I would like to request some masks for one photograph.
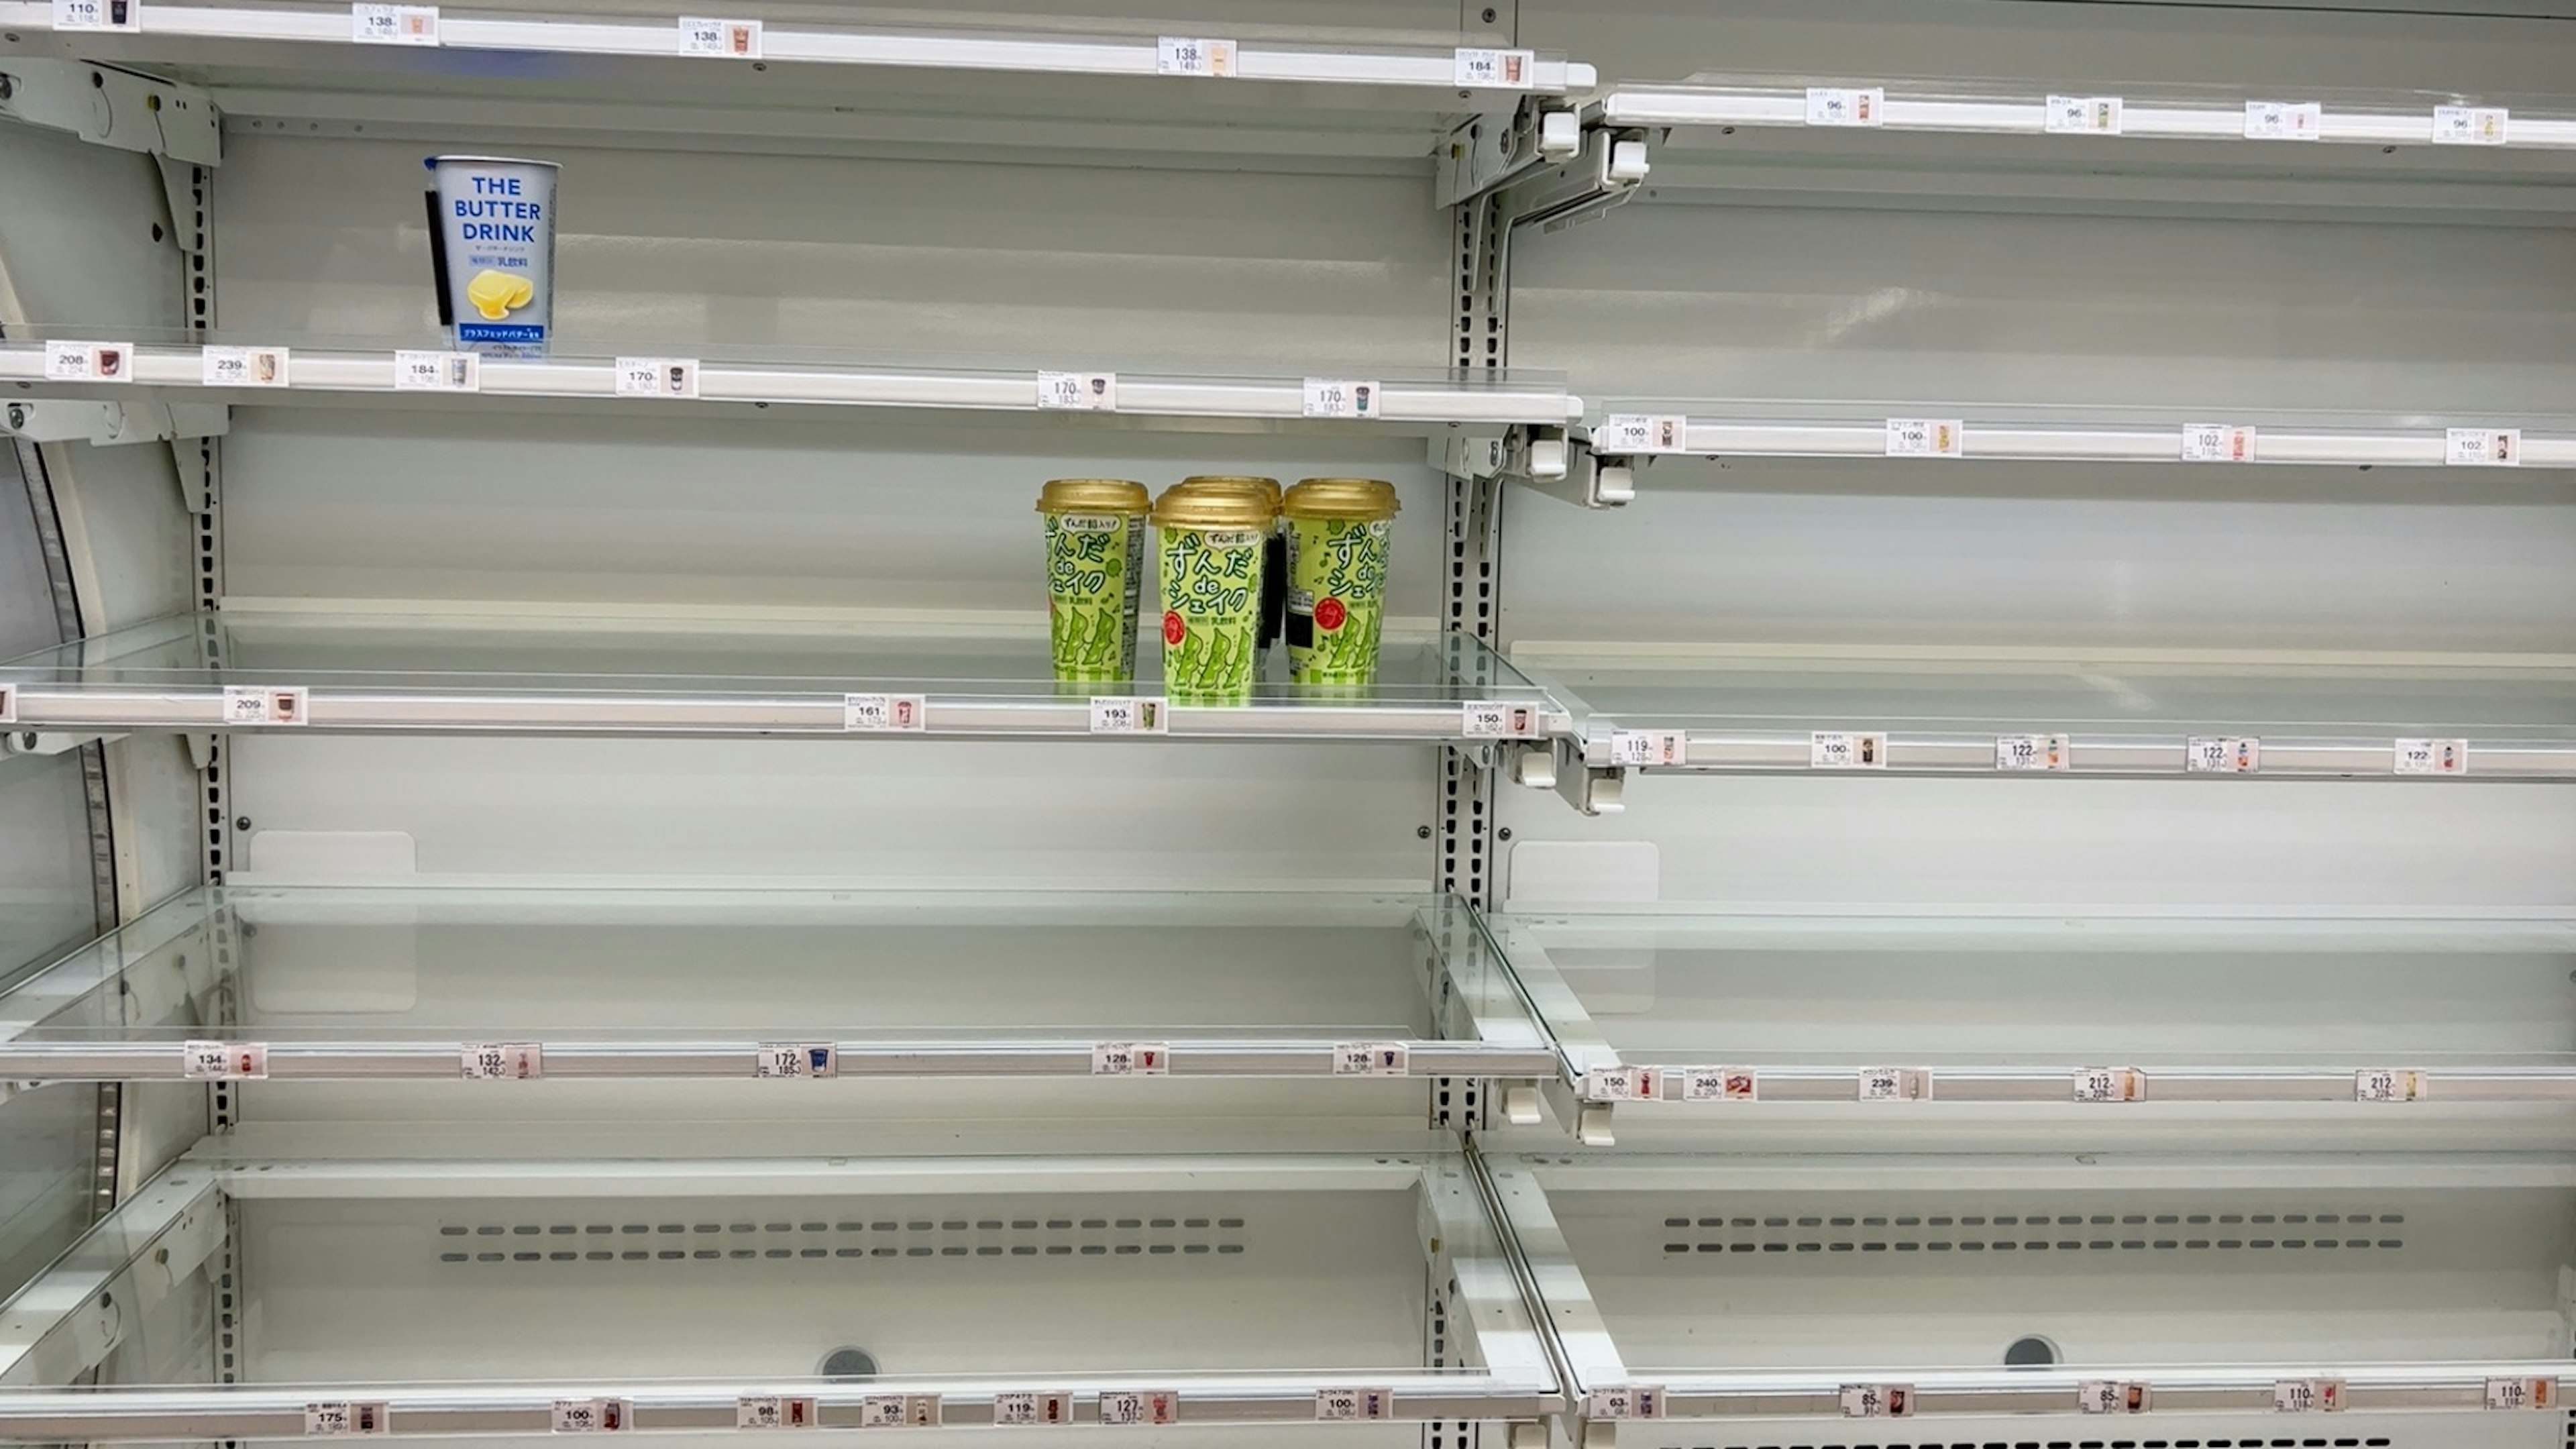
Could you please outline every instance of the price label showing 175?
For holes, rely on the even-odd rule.
[[[389,1407],[384,1401],[325,1401],[308,1403],[305,1407],[305,1435],[309,1437],[336,1437],[381,1435],[389,1432]]]

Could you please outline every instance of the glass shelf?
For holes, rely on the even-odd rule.
[[[11,1442],[300,1437],[317,1406],[372,1407],[378,1434],[430,1437],[559,1433],[565,1402],[616,1416],[616,1430],[732,1432],[770,1399],[807,1427],[982,1427],[1019,1412],[1036,1424],[1110,1425],[1143,1440],[1164,1426],[1255,1425],[1411,1445],[1423,1420],[1535,1421],[1563,1402],[1466,1162],[1454,1157],[1225,1157],[383,1163],[227,1158],[213,1141],[147,1186],[7,1307],[19,1351],[0,1395],[0,1438]],[[238,1273],[238,1381],[70,1388],[71,1379],[205,1306],[200,1275]],[[1339,1419],[1331,1405],[1351,1390],[1369,1407]],[[100,1300],[128,1305],[100,1322],[89,1311]],[[423,1362],[440,1364],[446,1382],[417,1380]]]
[[[1468,909],[1440,898],[1310,895],[461,888],[224,888],[190,891],[0,995],[0,1078],[16,1080],[417,1080],[1043,1077],[1324,1078],[1360,1083],[1438,1076],[1534,1079],[1555,1074],[1555,1057]]]
[[[2294,1134],[2332,1130],[2334,1120],[2292,1105],[2340,1103],[2344,1125],[2392,1126],[2392,1115],[2438,1109],[2441,1131],[2459,1131],[2462,1108],[2522,1104],[2576,1111],[2576,919],[2000,917],[1827,917],[1691,914],[1666,909],[1625,914],[1501,914],[1488,925],[1565,1058],[1561,1081],[1584,1140],[1607,1144],[1613,1111],[1672,1113],[1717,1130],[1776,1106],[1814,1125],[1819,1111],[1880,1122],[1948,1120],[1943,1104],[2048,1104],[2108,1129],[2137,1122],[2101,1113],[2228,1103],[2242,1110],[2291,1108]]]
[[[1375,390],[1364,418],[1308,417],[1308,377],[1118,368],[1119,358],[1062,358],[1013,369],[975,358],[918,359],[847,349],[752,348],[702,344],[608,347],[574,340],[544,359],[475,358],[470,389],[413,387],[398,382],[398,358],[406,351],[451,357],[443,335],[393,339],[222,333],[205,342],[269,357],[273,382],[259,386],[210,384],[203,345],[189,337],[57,326],[12,329],[12,340],[0,343],[0,381],[36,398],[309,406],[352,401],[461,409],[526,406],[638,409],[728,404],[1018,413],[1145,426],[1278,428],[1289,426],[1424,437],[1525,424],[1564,425],[1582,416],[1583,405],[1557,376],[1525,371],[1503,374],[1344,368],[1313,376]],[[1060,408],[1041,405],[1040,368],[1111,377],[1108,408]],[[115,349],[118,379],[63,380],[49,371],[49,344]],[[68,415],[13,424],[12,431],[90,436],[88,420]],[[638,365],[656,388],[651,395],[622,392],[629,363]],[[669,393],[675,364],[684,381]]]
[[[1496,1193],[1595,1419],[1619,1416],[1604,1389],[1652,1389],[1661,1418],[1744,1420],[1716,1442],[1769,1442],[1755,1421],[1831,1421],[1902,1413],[1936,1419],[1942,1442],[2104,1434],[2176,1441],[2207,1437],[2266,1443],[2322,1425],[2359,1443],[2553,1444],[2562,1413],[2491,1414],[2498,1385],[2546,1386],[2547,1409],[2573,1384],[2557,1299],[2576,1199],[2576,1164],[2558,1156],[2299,1156],[2237,1160],[2101,1157],[1692,1158],[1630,1155],[1491,1159]],[[2307,1385],[2333,1402],[2285,1419],[2284,1385]],[[2454,1433],[2421,1416],[2446,1410],[2485,1416]],[[2109,1412],[2084,1410],[2089,1385],[2112,1387]]]
[[[1513,660],[1555,689],[1573,712],[1585,763],[1600,769],[1645,760],[1646,733],[1687,737],[1644,767],[1718,771],[1845,770],[1868,773],[2274,776],[2549,781],[2576,779],[2576,665],[2559,656],[2399,657],[2392,663],[2252,651],[2197,660],[2136,651],[2099,656],[1899,657],[1786,655],[1550,643],[1515,647]]]
[[[1044,638],[1023,635],[580,618],[228,612],[158,620],[0,665],[20,731],[98,732],[300,728],[318,731],[963,737],[1006,736],[1097,738],[1093,700],[1102,697],[1162,699],[1158,652],[1149,638],[1140,648],[1142,677],[1131,683],[1060,685],[1052,679]],[[1278,650],[1245,704],[1168,704],[1159,729],[1121,730],[1115,737],[1322,741],[1459,741],[1471,736],[1468,705],[1503,704],[1507,728],[1535,739],[1564,729],[1568,719],[1543,690],[1471,639],[1389,640],[1376,685],[1358,689],[1291,684]],[[855,711],[854,694],[886,706],[883,722]],[[903,728],[893,706],[909,699],[916,728]]]

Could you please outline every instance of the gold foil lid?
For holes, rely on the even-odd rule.
[[[1277,516],[1277,507],[1257,489],[1243,484],[1265,480],[1190,479],[1165,491],[1153,506],[1152,519],[1156,525],[1203,528],[1271,528]]]
[[[1185,478],[1176,486],[1181,489],[1220,488],[1248,488],[1260,493],[1275,512],[1279,507],[1283,497],[1280,483],[1274,478],[1245,475],[1195,475]]]
[[[1389,520],[1401,509],[1393,485],[1381,480],[1346,478],[1316,478],[1301,481],[1285,492],[1281,511],[1287,517],[1335,520]]]
[[[1143,484],[1131,481],[1090,478],[1053,479],[1043,485],[1036,511],[1048,513],[1095,513],[1143,515],[1149,511],[1150,493]]]

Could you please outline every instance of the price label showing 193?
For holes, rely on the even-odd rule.
[[[1095,696],[1090,699],[1090,732],[1094,734],[1168,734],[1169,707],[1164,697],[1115,697]]]
[[[1326,1388],[1317,1391],[1315,1416],[1318,1421],[1345,1422],[1372,1422],[1392,1419],[1394,1415],[1393,1392],[1385,1388]]]

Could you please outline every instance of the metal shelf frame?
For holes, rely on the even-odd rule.
[[[1192,1426],[1302,1424],[1335,1430],[1318,1396],[1358,1384],[1391,1394],[1371,1422],[1503,1421],[1514,1445],[1537,1444],[1536,1425],[1567,1405],[1481,1192],[1463,1157],[1230,1157],[541,1162],[310,1162],[228,1157],[211,1144],[174,1164],[0,1311],[20,1348],[0,1383],[0,1442],[146,1442],[169,1439],[306,1437],[315,1406],[379,1405],[385,1437],[435,1437],[466,1433],[549,1434],[562,1401],[620,1400],[631,1432],[735,1432],[745,1399],[811,1397],[821,1428],[860,1428],[868,1400],[928,1400],[935,1425],[955,1429],[993,1426],[997,1398],[1032,1393],[1069,1396],[1070,1424],[1102,1425],[1102,1397],[1135,1390],[1137,1374],[1099,1371],[849,1380],[772,1378],[452,1384],[358,1383],[73,1389],[59,1386],[102,1359],[140,1323],[140,1311],[116,1312],[114,1299],[143,1285],[155,1301],[222,1249],[231,1202],[262,1199],[420,1198],[513,1201],[733,1197],[849,1193],[887,1201],[919,1193],[1178,1190],[1418,1191],[1421,1244],[1435,1281],[1454,1281],[1456,1349],[1468,1366],[1446,1370],[1147,1374],[1153,1389],[1178,1394],[1178,1421]]]

